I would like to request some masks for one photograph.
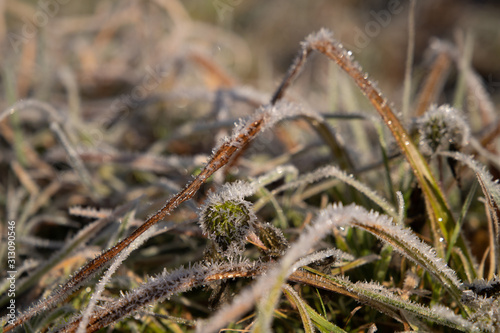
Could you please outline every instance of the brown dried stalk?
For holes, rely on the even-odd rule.
[[[415,111],[415,115],[418,117],[423,115],[429,108],[431,104],[435,102],[444,85],[446,79],[451,65],[451,58],[449,53],[441,51],[439,54],[433,64],[431,71],[427,77],[420,93]]]

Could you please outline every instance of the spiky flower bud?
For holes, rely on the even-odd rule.
[[[249,202],[244,200],[222,200],[218,195],[214,195],[209,198],[208,203],[202,209],[200,216],[200,221],[203,232],[213,243],[215,250],[224,256],[233,256],[239,254],[243,251],[245,243],[245,239],[250,230],[253,230],[256,221],[256,217]]]
[[[418,120],[418,127],[420,135],[420,145],[422,153],[429,155],[434,155],[437,151],[452,150],[458,150],[463,146],[467,144],[470,134],[470,130],[466,122],[460,112],[456,109],[448,105],[442,105],[439,107],[432,105],[422,118]]]

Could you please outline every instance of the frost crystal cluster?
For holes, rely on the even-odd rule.
[[[242,198],[251,194],[252,190],[250,185],[242,182],[235,182],[237,183],[225,185],[219,193],[209,195],[206,204],[202,207],[200,215],[200,222],[203,233],[212,241],[212,254],[217,256],[230,257],[243,253],[246,238],[249,232],[254,232],[257,219],[250,203]]]
[[[250,203],[246,201],[237,201],[231,200],[223,202],[215,202],[207,205],[201,214],[201,220],[203,231],[213,243],[217,251],[224,254],[229,250],[239,252],[243,249],[245,238],[255,222],[254,214],[252,213]]]
[[[457,150],[467,144],[470,132],[469,128],[461,113],[456,109],[448,105],[442,105],[438,107],[432,105],[422,118],[418,120],[418,128],[420,136],[420,144],[422,152],[428,155],[432,155],[438,151]]]

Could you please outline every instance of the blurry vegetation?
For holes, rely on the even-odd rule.
[[[110,325],[115,331],[136,332],[215,330],[226,327],[242,330],[289,332],[302,331],[394,331],[431,330],[499,331],[500,209],[500,53],[499,4],[495,1],[418,1],[415,8],[415,35],[408,33],[410,1],[324,1],[168,0],[137,1],[0,1],[0,93],[0,272],[7,272],[8,221],[16,221],[16,306],[25,331],[76,331],[81,322],[89,322],[88,332]],[[415,40],[406,113],[402,113],[408,41]],[[7,273],[0,273],[0,314],[5,325],[9,299]],[[178,202],[154,214],[194,179],[198,177]],[[117,244],[106,263],[98,255]],[[327,27],[346,50],[331,40],[322,27]],[[363,73],[352,63],[351,55],[363,68]],[[293,70],[303,67],[299,78]],[[305,36],[320,31],[302,43]]]

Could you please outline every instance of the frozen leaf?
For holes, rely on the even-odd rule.
[[[457,277],[455,272],[440,258],[436,254],[435,250],[420,240],[410,229],[394,224],[389,217],[373,212],[369,212],[360,206],[352,205],[345,207],[341,205],[335,205],[321,211],[318,217],[318,223],[322,224],[322,221],[329,221],[333,227],[354,226],[365,230],[391,245],[396,250],[404,256],[422,266],[430,273],[444,284],[450,291],[455,298],[460,299],[461,295],[461,284]]]

